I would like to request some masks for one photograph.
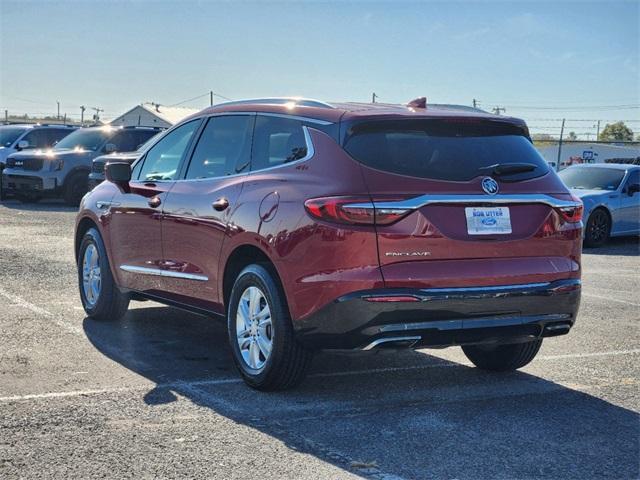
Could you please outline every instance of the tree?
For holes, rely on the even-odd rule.
[[[572,141],[573,141],[577,140],[577,136],[575,132],[571,131],[568,135],[567,140]]]
[[[615,123],[606,125],[600,134],[598,140],[603,141],[633,141],[633,134],[632,130],[628,127],[621,121]]]
[[[546,133],[537,133],[532,135],[532,139],[535,141],[553,141],[557,140],[551,135]]]

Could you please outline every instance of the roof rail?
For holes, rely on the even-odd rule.
[[[326,102],[312,99],[297,97],[270,97],[272,98],[266,98],[246,99],[231,101],[217,104],[214,106],[229,106],[234,105],[257,104],[264,104],[281,105],[289,103],[293,103],[297,106],[301,106],[325,108],[335,108],[334,106]]]

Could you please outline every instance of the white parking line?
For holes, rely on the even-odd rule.
[[[14,306],[25,309],[37,314],[45,317],[55,324],[76,335],[84,335],[83,330],[79,327],[60,320],[57,316],[47,310],[27,301],[19,296],[9,292],[0,287],[0,295],[14,304]]]
[[[627,304],[634,306],[640,307],[640,303],[629,302],[629,301],[617,299],[612,297],[596,295],[597,294],[588,293],[583,291],[582,294],[584,296],[596,298],[611,301]]]
[[[100,389],[75,390],[71,391],[9,396],[0,397],[0,402],[5,402],[57,398],[76,397],[105,394],[141,391],[147,391],[152,388],[159,389],[176,389],[178,394],[182,390],[188,393],[194,393],[201,398],[205,395],[211,395],[207,392],[202,390],[193,390],[199,387],[207,387],[211,386],[243,383],[241,378],[224,378],[220,379],[185,381],[179,381],[150,385],[146,385]],[[433,368],[446,368],[472,365],[466,363],[443,360],[442,363],[401,367],[394,367],[356,370],[352,371],[327,372],[312,374],[309,378],[319,378],[368,375],[375,374],[419,370]],[[550,355],[537,357],[536,361],[548,361],[609,356],[619,356],[640,354],[640,349],[630,349],[626,350]]]

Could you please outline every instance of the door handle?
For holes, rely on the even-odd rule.
[[[160,206],[162,202],[161,201],[160,197],[156,196],[155,196],[148,200],[149,207],[156,208]]]
[[[222,197],[213,202],[212,205],[215,210],[221,212],[227,209],[229,205],[229,200],[224,197]]]

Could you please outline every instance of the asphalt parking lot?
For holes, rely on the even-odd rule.
[[[234,371],[222,323],[149,302],[132,302],[132,309],[120,323],[100,323],[85,318],[78,298],[72,246],[74,210],[53,202],[27,206],[9,200],[0,206],[0,478],[301,478],[531,478],[637,478],[640,473],[640,374],[640,247],[637,239],[616,240],[604,249],[584,252],[583,299],[578,323],[570,335],[546,340],[537,360],[519,372],[492,375],[472,368],[459,349],[389,352],[320,354],[308,379],[295,391],[266,394],[247,389]]]

